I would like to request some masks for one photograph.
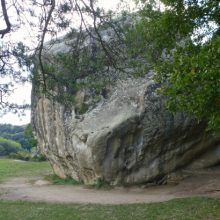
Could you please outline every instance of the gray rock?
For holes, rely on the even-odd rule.
[[[106,99],[102,99],[94,106],[81,115],[76,115],[74,108],[69,109],[62,105],[43,96],[40,97],[33,92],[32,121],[41,151],[49,160],[56,174],[63,178],[69,176],[86,184],[92,184],[100,180],[108,182],[112,184],[137,184],[146,182],[157,181],[173,171],[189,166],[198,156],[212,148],[219,145],[219,141],[213,136],[205,131],[205,125],[181,113],[174,114],[167,111],[164,104],[165,99],[156,94],[157,84],[150,77],[120,81],[112,88],[111,92]],[[83,92],[76,97],[83,102],[85,95]],[[208,164],[203,163],[203,167]]]

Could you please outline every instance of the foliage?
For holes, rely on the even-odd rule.
[[[37,153],[33,153],[29,151],[23,150],[19,150],[21,151],[18,151],[14,153],[10,153],[8,157],[11,158],[20,160],[29,161],[35,161],[37,162],[44,161],[47,159],[44,156],[38,153],[36,154]]]
[[[78,185],[81,183],[77,181],[70,177],[64,178],[66,179],[61,179],[61,178],[54,174],[52,174],[47,176],[46,175],[45,179],[51,182],[56,185]]]
[[[0,137],[0,156],[10,155],[8,154],[12,153],[15,153],[19,151],[20,149],[21,151],[21,145],[18,143],[14,141],[10,140]]]
[[[23,128],[22,126],[18,126],[9,124],[1,124],[0,127],[0,133],[16,134],[17,133],[23,132]]]
[[[61,204],[39,203],[16,201],[1,201],[0,206],[1,218],[5,220],[16,220],[20,219],[31,220],[37,220],[41,219],[48,220],[81,220],[79,219],[88,220],[101,220],[105,219],[112,220],[161,220],[208,220],[206,219],[218,220],[220,213],[220,202],[218,199],[198,198],[185,198],[183,199],[175,199],[167,202],[147,204],[110,205],[86,204]]]
[[[52,173],[52,170],[48,162],[34,162],[18,161],[10,159],[0,159],[0,182],[7,180],[7,179],[12,177],[29,176],[33,176],[48,175]]]
[[[220,115],[219,111],[220,103],[219,97],[220,97],[220,57],[220,37],[201,45],[189,45],[184,48],[180,48],[175,53],[172,63],[165,61],[157,67],[158,73],[158,79],[160,80],[164,77],[164,73],[169,73],[168,79],[170,84],[163,87],[161,91],[164,94],[169,97],[169,109],[176,111],[186,111],[192,113],[201,119],[206,119],[210,128],[220,132]]]
[[[30,152],[24,151],[19,151],[15,153],[10,153],[9,155],[9,159],[10,158],[21,160],[27,161],[31,160],[31,156]]]
[[[23,149],[28,150],[30,151],[32,147],[34,147],[36,146],[36,142],[31,138],[34,138],[30,135],[32,135],[31,125],[23,126],[17,126],[9,124],[0,124],[0,137],[2,137],[6,139],[12,140],[19,143]],[[25,136],[25,132],[27,133]]]
[[[16,126],[8,124],[3,124],[1,125],[0,126],[0,156],[8,156],[11,158],[23,160],[28,161],[43,161],[46,159],[35,150],[36,148],[37,143],[33,136],[31,123],[26,126]]]
[[[113,20],[110,22],[104,22],[97,27],[97,31],[94,27],[87,30],[73,30],[63,38],[63,45],[60,46],[68,49],[68,54],[65,50],[58,52],[52,50],[55,43],[55,49],[56,51],[56,46],[60,44],[59,40],[50,44],[51,50],[44,55],[44,74],[47,76],[46,85],[47,90],[43,90],[41,81],[43,72],[39,72],[40,66],[36,61],[33,71],[33,83],[35,85],[35,94],[45,94],[50,98],[55,98],[56,101],[63,103],[67,106],[75,103],[73,97],[75,93],[81,89],[86,89],[93,97],[101,96],[105,89],[119,78],[127,77],[125,70],[127,66],[126,59],[124,36],[124,26],[127,21],[122,17],[121,19]],[[81,113],[87,111],[87,106],[82,106],[82,108],[77,111]],[[98,39],[97,35],[101,38],[102,39]]]
[[[168,106],[170,110],[188,112],[194,114],[199,119],[206,120],[210,128],[220,132],[220,113],[219,109],[220,83],[220,37],[219,32],[220,18],[219,1],[214,0],[198,1],[191,0],[185,1],[162,0],[163,6],[163,10],[161,10],[156,1],[143,1],[144,7],[141,13],[140,21],[138,23],[128,36],[132,39],[139,34],[138,38],[138,42],[134,41],[131,54],[143,54],[147,61],[149,69],[153,69],[157,73],[156,80],[161,83],[162,87],[160,92],[168,98]]]
[[[27,141],[30,146],[30,148],[33,148],[37,146],[37,141],[34,137],[33,133],[32,126],[33,125],[29,124],[25,127],[24,134],[24,135]]]
[[[18,3],[12,0],[7,1],[1,0],[2,9],[0,15],[7,28],[0,27],[0,35],[2,39],[0,58],[0,77],[10,76],[11,81],[0,85],[0,98],[4,96],[4,100],[0,99],[0,114],[9,111],[18,112],[19,108],[22,109],[28,107],[28,105],[19,106],[14,103],[7,102],[5,96],[11,93],[14,85],[18,82],[25,82],[33,78],[37,78],[42,90],[49,96],[51,96],[49,84],[53,84],[55,79],[56,83],[62,82],[62,92],[67,83],[69,85],[68,79],[62,79],[62,73],[59,77],[49,72],[46,66],[50,57],[47,56],[48,48],[58,41],[57,36],[61,36],[69,32],[68,36],[63,38],[76,37],[76,47],[71,50],[77,52],[73,55],[71,51],[70,59],[74,56],[72,71],[72,77],[70,80],[70,91],[75,81],[76,76],[79,72],[81,77],[87,74],[95,73],[94,71],[96,67],[92,63],[96,56],[84,57],[85,62],[77,66],[76,64],[79,60],[78,52],[83,50],[81,39],[84,40],[86,35],[87,44],[89,40],[98,42],[102,49],[105,58],[96,60],[97,67],[99,67],[99,62],[106,62],[106,67],[115,69],[119,68],[116,62],[120,56],[118,52],[120,49],[117,44],[109,45],[105,39],[111,36],[107,33],[104,37],[100,34],[104,26],[116,35],[120,44],[121,34],[119,34],[120,27],[114,24],[113,20],[118,14],[111,11],[106,11],[98,6],[98,1],[90,0],[69,1],[69,0],[58,1],[52,0],[48,1],[42,0],[37,1],[29,0]],[[41,73],[41,77],[36,77],[28,72],[34,72],[35,64]],[[23,32],[21,38],[22,43],[15,41],[13,35],[20,34],[19,32]],[[91,80],[99,81],[97,76]],[[44,42],[50,40],[50,46]],[[81,65],[84,70],[79,69]],[[86,53],[82,52],[83,56]]]

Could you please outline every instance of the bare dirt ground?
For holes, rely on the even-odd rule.
[[[83,186],[65,185],[53,185],[39,177],[40,178],[26,178],[22,177],[11,179],[4,183],[0,184],[0,199],[10,200],[40,201],[58,203],[91,203],[102,204],[145,203],[166,201],[175,198],[180,198],[192,196],[202,196],[220,198],[220,168],[216,168],[214,169],[209,169],[197,172],[196,173],[186,172],[180,178],[177,176],[172,177],[168,185],[154,186],[131,187],[127,188],[117,187],[111,190],[97,189],[90,189]]]

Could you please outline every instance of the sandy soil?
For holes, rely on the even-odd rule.
[[[176,177],[171,178],[170,183],[166,185],[156,186],[151,186],[133,187],[125,188],[119,187],[109,190],[102,190],[90,189],[83,186],[78,186],[54,185],[40,178],[26,178],[22,177],[11,179],[4,183],[0,184],[0,199],[9,200],[17,200],[36,201],[70,203],[95,203],[102,204],[145,203],[166,201],[175,198],[179,198],[191,196],[203,196],[220,198],[220,168],[216,169],[209,169],[198,172],[195,174],[187,172],[184,173],[184,179]]]

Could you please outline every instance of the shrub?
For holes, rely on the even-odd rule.
[[[17,151],[19,152],[9,154],[9,158],[11,158],[21,160],[27,161],[31,160],[31,156],[29,152],[25,151]]]
[[[28,152],[30,151],[22,150],[21,151],[17,151],[19,152],[9,154],[9,158],[18,159],[18,160],[31,161],[37,161],[35,162],[45,161],[46,159],[43,155],[38,153],[39,154],[35,154]]]
[[[10,155],[8,154],[13,153],[15,153],[19,151],[20,149],[21,151],[21,145],[18,143],[14,141],[10,140],[0,137],[0,156]]]

